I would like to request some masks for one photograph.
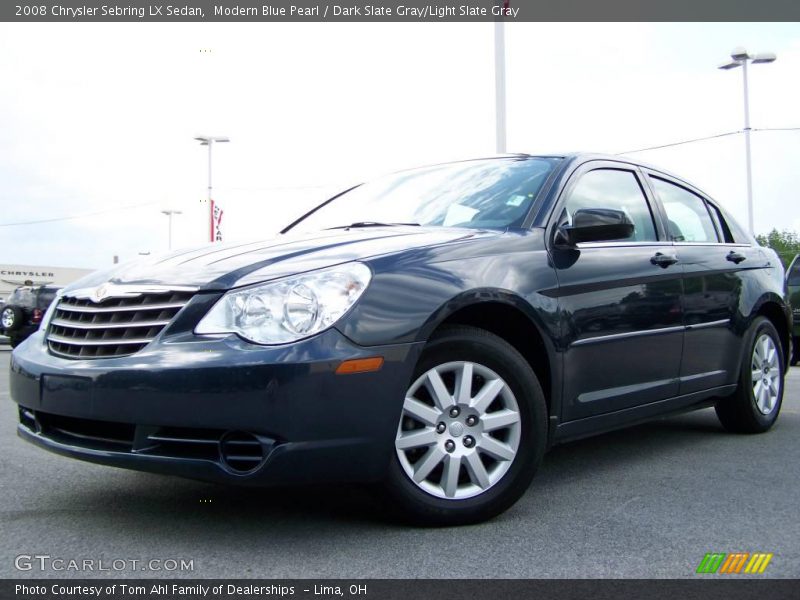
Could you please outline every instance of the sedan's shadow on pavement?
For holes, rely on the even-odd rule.
[[[731,435],[723,429],[712,409],[708,409],[659,419],[639,425],[555,446],[546,454],[539,472],[532,485],[532,490],[544,483],[557,485],[560,474],[568,473],[572,476],[580,476],[586,472],[600,470],[606,471],[623,470],[633,461],[656,460],[664,452],[697,444],[706,444],[718,435]]]
[[[101,513],[113,512],[113,528],[136,530],[146,524],[148,528],[173,527],[178,520],[190,525],[196,536],[197,529],[223,527],[230,533],[240,532],[247,535],[268,532],[271,527],[325,527],[338,522],[380,527],[405,525],[393,517],[386,497],[373,487],[361,485],[334,485],[272,488],[254,488],[217,485],[143,473],[125,473],[119,480],[109,482],[111,489],[105,485],[88,485],[68,493],[83,495],[80,499],[73,497],[71,504],[81,504],[89,511]],[[672,448],[706,444],[716,435],[725,435],[712,410],[669,418],[557,446],[548,453],[526,497],[549,493],[556,488],[575,484],[576,479],[601,471],[612,477],[630,467],[632,461],[659,460],[659,454]],[[116,479],[120,472],[114,469],[107,474]]]

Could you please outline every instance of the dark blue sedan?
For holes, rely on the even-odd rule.
[[[511,506],[525,491],[548,446],[675,412],[714,406],[726,430],[751,433],[768,431],[779,414],[790,342],[791,313],[784,298],[784,272],[775,253],[757,244],[713,199],[667,172],[614,157],[517,155],[439,165],[402,172],[356,187],[328,200],[269,240],[187,250],[93,274],[61,292],[45,315],[41,330],[14,351],[11,363],[11,395],[19,406],[19,436],[56,453],[97,463],[226,483],[264,485],[329,481],[382,482],[391,494],[394,509],[417,522],[453,524],[486,520]]]

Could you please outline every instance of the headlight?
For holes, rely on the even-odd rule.
[[[195,328],[197,334],[235,333],[250,341],[261,344],[284,344],[314,335],[330,327],[349,310],[365,290],[371,278],[371,270],[362,263],[355,262],[229,292],[217,302]]]

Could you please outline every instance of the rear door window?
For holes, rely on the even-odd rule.
[[[704,200],[699,196],[681,187],[656,177],[650,177],[654,188],[666,212],[668,234],[672,241],[679,242],[716,243],[720,241],[713,221]]]
[[[735,240],[730,228],[725,218],[719,209],[711,203],[707,203],[709,211],[714,221],[721,238],[726,243],[734,243]]]

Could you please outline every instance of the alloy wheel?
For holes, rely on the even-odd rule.
[[[775,408],[780,391],[781,381],[779,359],[779,353],[772,337],[766,334],[762,334],[758,338],[754,346],[751,362],[752,390],[756,405],[760,412],[765,415],[769,414]]]
[[[474,362],[458,361],[435,366],[420,376],[407,390],[395,445],[400,464],[411,481],[427,493],[440,498],[461,500],[481,494],[500,481],[513,463],[520,445],[521,421],[519,406],[511,388],[497,373],[485,366]]]

